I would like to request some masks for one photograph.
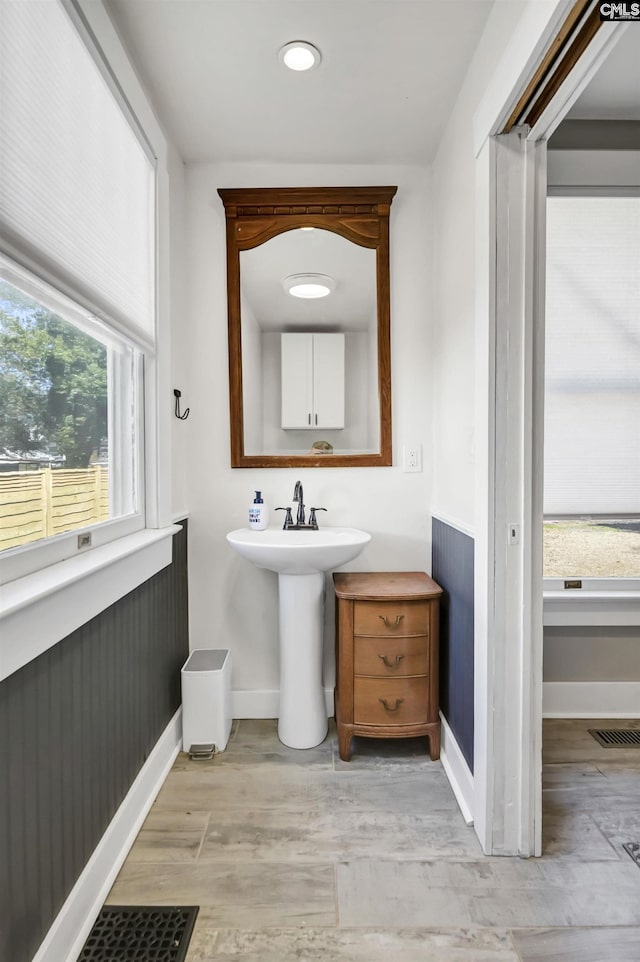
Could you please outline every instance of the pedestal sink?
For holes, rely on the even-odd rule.
[[[279,585],[280,658],[280,703],[278,733],[280,740],[287,746],[300,749],[313,747],[323,741],[327,732],[327,715],[322,682],[322,659],[324,584],[324,572],[336,568],[357,557],[372,537],[368,533],[354,528],[328,527],[316,531],[271,529],[261,531],[238,529],[227,534],[227,540],[236,551],[257,566],[277,572]]]

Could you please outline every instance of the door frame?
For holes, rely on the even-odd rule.
[[[544,286],[545,264],[546,149],[548,139],[619,40],[627,24],[607,24],[593,38],[532,128],[522,126],[501,134],[506,120],[567,16],[568,4],[559,2],[525,47],[522,29],[532,31],[525,15],[517,33],[529,58],[513,82],[506,84],[488,107],[486,97],[476,113],[476,429],[482,454],[477,458],[476,631],[474,825],[486,854],[530,856],[542,854],[542,677],[543,650],[542,515],[544,383]]]

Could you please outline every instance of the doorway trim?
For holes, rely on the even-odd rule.
[[[505,123],[562,26],[568,4],[557,3],[538,35],[536,61],[529,57],[528,73],[519,75],[490,111],[484,102],[476,114],[477,156],[476,172],[477,286],[476,331],[476,428],[487,445],[477,463],[478,529],[476,576],[477,633],[475,711],[475,757],[485,759],[474,775],[474,824],[486,854],[528,856],[541,854],[542,804],[542,501],[543,467],[545,217],[546,198],[546,143],[551,135],[619,39],[627,24],[607,24],[596,32],[531,128],[526,125],[502,134]]]

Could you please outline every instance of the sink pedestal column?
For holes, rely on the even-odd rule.
[[[328,721],[322,681],[323,642],[324,574],[317,572],[303,575],[279,574],[280,662],[280,701],[278,735],[282,743],[293,748],[301,749],[314,747],[323,741],[328,731]]]

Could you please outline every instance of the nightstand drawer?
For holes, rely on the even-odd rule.
[[[372,675],[386,677],[427,674],[429,655],[428,638],[424,635],[407,637],[354,637],[354,674],[359,675]]]
[[[428,605],[423,602],[354,602],[354,635],[372,635],[385,637],[402,636],[410,634],[428,635],[429,611]]]
[[[428,719],[429,699],[428,679],[424,677],[390,679],[383,678],[355,677],[354,682],[354,724],[389,726],[426,723]]]

